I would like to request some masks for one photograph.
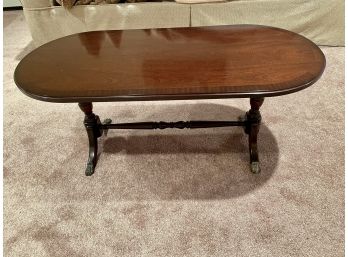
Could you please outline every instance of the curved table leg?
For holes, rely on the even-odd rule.
[[[99,117],[93,113],[92,108],[93,108],[92,103],[88,102],[89,103],[79,103],[79,106],[81,110],[85,113],[84,123],[87,133],[89,141],[89,155],[86,169],[85,173],[88,177],[89,176],[93,174],[97,163],[98,153],[98,140],[97,140],[101,135],[101,123]]]
[[[264,98],[250,98],[250,102],[251,108],[246,114],[246,120],[247,124],[245,130],[245,131],[249,136],[249,146],[250,160],[250,164],[251,172],[254,173],[259,173],[260,171],[260,167],[258,153],[257,142],[257,138],[260,126],[261,120],[261,115],[259,110],[262,104],[263,104]]]

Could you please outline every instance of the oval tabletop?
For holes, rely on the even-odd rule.
[[[84,102],[107,101],[185,99],[237,97],[260,97],[273,96],[291,93],[307,87],[319,79],[325,67],[325,58],[321,50],[314,43],[302,36],[284,29],[253,25],[229,25],[219,26],[161,29],[99,31],[76,34],[55,40],[38,48],[26,56],[18,65],[14,75],[17,86],[26,94],[36,99],[55,102]]]

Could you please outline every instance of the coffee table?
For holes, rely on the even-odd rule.
[[[84,122],[89,141],[89,153],[85,175],[93,175],[97,163],[98,139],[107,129],[133,129],[198,128],[236,126],[243,126],[249,140],[250,163],[251,171],[257,174],[260,170],[257,142],[261,119],[260,109],[265,97],[278,96],[295,92],[310,86],[319,79],[325,68],[325,58],[322,52],[314,43],[302,36],[283,29],[254,25],[219,26],[159,29],[98,31],[76,34],[55,40],[36,49],[21,60],[14,73],[15,82],[23,93],[33,98],[43,101],[66,103],[77,103],[85,115]],[[251,109],[246,113],[245,118],[235,121],[190,121],[168,122],[145,122],[112,124],[109,118],[102,123],[92,110],[92,102],[201,99],[212,99],[216,98],[250,98]]]

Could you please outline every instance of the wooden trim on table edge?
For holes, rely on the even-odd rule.
[[[324,58],[324,63],[323,68],[319,76],[305,84],[295,87],[288,89],[268,91],[239,92],[237,93],[229,93],[191,94],[184,94],[180,95],[176,94],[167,94],[145,95],[135,95],[113,96],[87,97],[58,97],[40,96],[27,92],[23,89],[15,82],[20,91],[26,95],[34,99],[47,102],[68,103],[91,102],[111,102],[134,101],[150,101],[173,100],[184,100],[207,99],[212,99],[235,98],[250,98],[271,97],[284,95],[296,92],[306,88],[318,81],[321,76],[322,75],[326,65],[326,61]]]

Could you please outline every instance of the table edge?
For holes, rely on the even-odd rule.
[[[108,96],[92,97],[55,97],[43,96],[32,94],[26,91],[17,85],[21,92],[30,97],[34,99],[46,102],[67,103],[92,102],[116,102],[139,101],[155,101],[178,100],[186,100],[209,99],[238,98],[253,98],[270,97],[274,97],[294,93],[298,91],[302,90],[312,85],[317,82],[320,78],[325,68],[325,62],[320,75],[316,77],[312,80],[305,84],[299,85],[299,86],[281,90],[263,91],[240,92],[236,93],[223,93],[197,94],[183,94],[179,95],[169,94],[139,95]]]

